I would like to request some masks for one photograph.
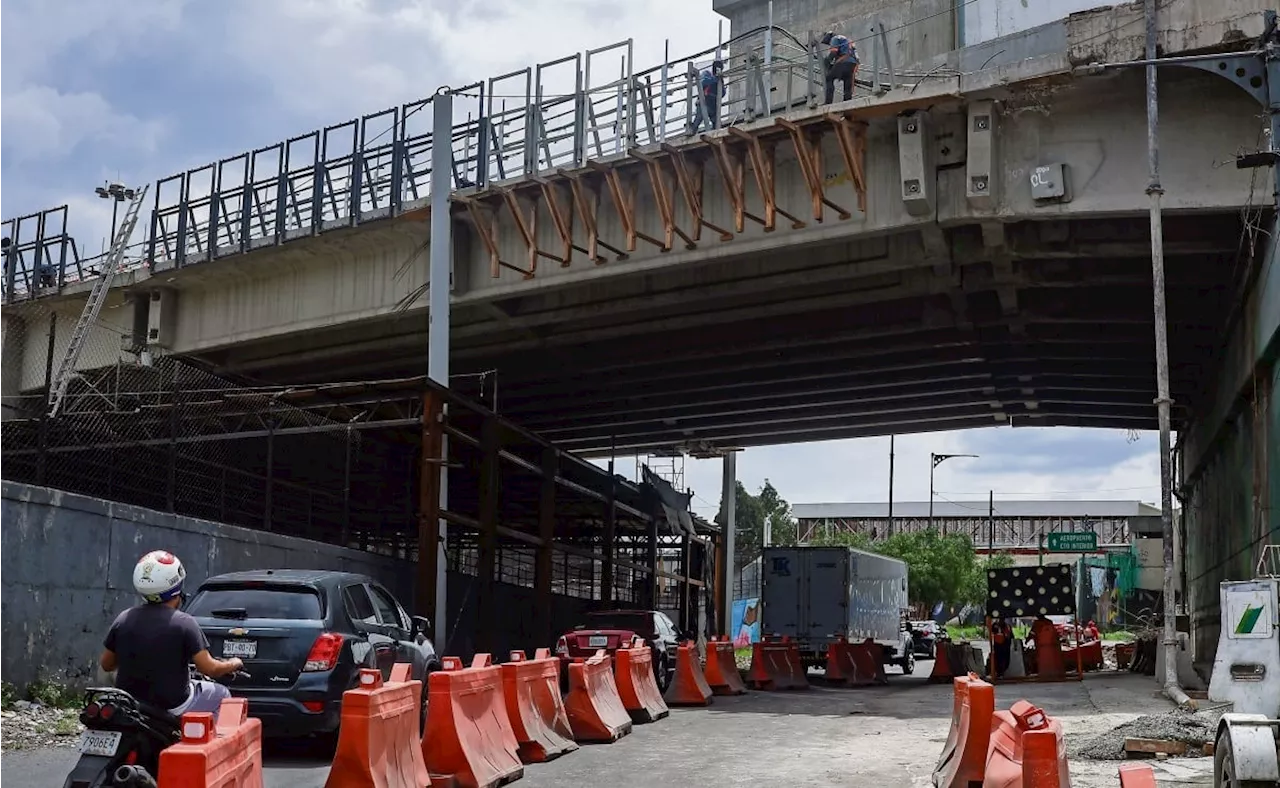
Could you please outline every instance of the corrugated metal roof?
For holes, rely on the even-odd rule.
[[[1119,517],[1160,516],[1160,508],[1137,501],[1111,500],[1068,501],[1060,500],[1007,500],[997,499],[994,504],[997,517]],[[792,505],[792,515],[800,520],[833,519],[888,518],[888,506],[887,502],[832,502],[828,503],[797,503]],[[984,518],[988,516],[988,504],[984,501],[955,502],[935,500],[933,507],[934,518]],[[911,518],[928,517],[930,504],[925,501],[894,502],[894,517]]]

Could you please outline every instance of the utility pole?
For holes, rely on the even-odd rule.
[[[894,515],[893,511],[894,495],[894,448],[895,436],[891,434],[890,439],[889,462],[888,503],[888,519],[887,536],[891,538],[894,534]]]
[[[994,492],[992,489],[989,493],[989,506],[988,529],[988,560],[990,560],[994,552]]]
[[[1158,421],[1161,482],[1161,509],[1164,575],[1163,588],[1163,636],[1165,652],[1164,692],[1174,701],[1184,705],[1188,698],[1178,685],[1176,612],[1174,580],[1174,534],[1172,516],[1171,400],[1170,393],[1165,280],[1163,250],[1161,197],[1163,193],[1159,173],[1157,66],[1153,62],[1157,57],[1157,0],[1144,0],[1146,35],[1146,100],[1149,182],[1146,190],[1149,200],[1157,397],[1155,401]]]

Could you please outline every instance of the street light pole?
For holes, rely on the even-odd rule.
[[[111,182],[95,188],[95,192],[100,198],[113,200],[112,223],[110,245],[114,246],[117,229],[118,210],[120,203],[128,199],[133,199],[136,191],[117,182]]]
[[[930,479],[929,516],[929,529],[932,531],[934,527],[933,504],[934,496],[934,469],[942,462],[948,459],[960,457],[977,458],[979,455],[967,454],[938,454],[930,452],[931,462]]]

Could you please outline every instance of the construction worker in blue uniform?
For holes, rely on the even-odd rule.
[[[856,48],[847,37],[827,31],[820,42],[828,47],[828,52],[824,59],[825,73],[825,104],[833,103],[835,82],[840,80],[843,84],[843,101],[851,100],[853,93],[854,83],[860,62],[858,58]]]
[[[702,70],[699,79],[699,99],[708,119],[709,129],[718,129],[719,109],[720,101],[726,93],[726,88],[722,73],[724,64],[722,60],[716,59],[709,69]],[[691,134],[696,134],[699,130],[702,118],[702,113],[696,106],[690,124]]]

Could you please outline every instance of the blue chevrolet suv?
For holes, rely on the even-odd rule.
[[[425,675],[439,667],[439,660],[427,635],[431,626],[425,617],[410,617],[393,595],[369,576],[341,572],[308,570],[259,570],[218,575],[203,582],[184,608],[196,619],[209,640],[211,655],[222,658],[241,657],[250,676],[237,678],[229,686],[234,696],[248,699],[250,716],[262,719],[264,735],[286,737],[333,733],[339,726],[342,694],[357,684],[359,668],[378,668],[386,679],[394,663],[410,663],[412,678],[424,680],[423,703],[426,707]]]

